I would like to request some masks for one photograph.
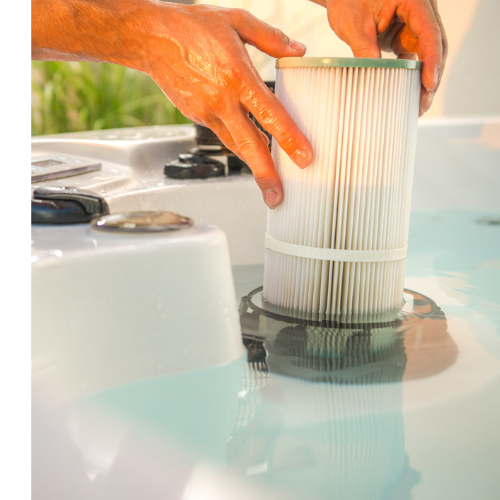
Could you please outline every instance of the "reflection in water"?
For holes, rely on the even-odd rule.
[[[114,388],[95,395],[82,402],[126,416],[122,426],[177,444],[196,460],[207,459],[268,487],[287,498],[366,500],[408,499],[420,476],[413,468],[405,450],[405,432],[402,408],[403,380],[436,374],[450,366],[457,357],[457,348],[447,331],[446,317],[433,301],[417,293],[407,291],[405,309],[373,318],[301,319],[264,308],[257,291],[242,298],[240,312],[244,341],[248,351],[248,363],[242,360],[217,367],[139,381]],[[95,475],[108,473],[103,464],[101,448],[94,450],[86,437],[85,442],[90,449],[86,466]]]
[[[450,366],[456,359],[458,351],[447,331],[446,317],[433,301],[415,292],[406,291],[407,307],[402,311],[374,317],[329,319],[294,318],[288,311],[271,310],[261,299],[258,289],[241,299],[240,314],[244,340],[248,353],[248,365],[244,366],[242,395],[232,435],[227,447],[227,457],[231,468],[277,487],[286,486],[308,498],[385,499],[409,499],[420,475],[409,466],[405,448],[401,382],[403,378],[416,378],[437,373]]]
[[[242,298],[240,306],[240,319],[249,362],[256,369],[317,382],[356,384],[399,382],[403,379],[410,379],[433,375],[451,366],[457,358],[458,350],[447,330],[446,318],[443,312],[431,299],[413,291],[405,290],[406,306],[401,310],[360,317],[348,317],[321,319],[294,316],[290,311],[280,310],[264,301],[261,294],[261,287]]]

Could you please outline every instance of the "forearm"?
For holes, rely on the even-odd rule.
[[[154,17],[149,14],[157,5],[154,1],[120,0],[32,0],[32,59],[44,60],[91,61],[115,63],[143,71],[148,50],[143,41],[151,23]]]

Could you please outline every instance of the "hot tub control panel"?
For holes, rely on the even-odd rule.
[[[100,162],[91,161],[76,157],[63,155],[53,155],[49,156],[38,156],[31,159],[31,183],[46,181],[52,179],[58,179],[93,171],[100,170],[102,166]]]

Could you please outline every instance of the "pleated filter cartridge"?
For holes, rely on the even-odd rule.
[[[411,60],[333,58],[284,58],[277,61],[276,95],[296,123],[310,141],[315,154],[313,163],[303,170],[296,166],[273,139],[272,156],[284,189],[284,200],[280,206],[269,212],[267,222],[263,298],[271,304],[289,310],[322,315],[363,315],[395,310],[402,306],[419,104],[421,62]]]

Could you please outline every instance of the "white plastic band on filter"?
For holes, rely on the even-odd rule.
[[[288,309],[329,314],[366,314],[393,309],[402,306],[411,195],[420,91],[419,62],[358,59],[340,59],[284,58],[277,63],[276,94],[295,122],[311,142],[315,155],[313,163],[305,169],[299,169],[273,139],[272,155],[284,189],[284,202],[268,214],[263,296],[271,303]]]
[[[351,250],[313,247],[282,242],[274,239],[270,234],[266,233],[265,238],[265,248],[284,254],[314,259],[348,262],[383,262],[399,260],[406,258],[407,251],[407,247],[393,249],[377,250]]]

